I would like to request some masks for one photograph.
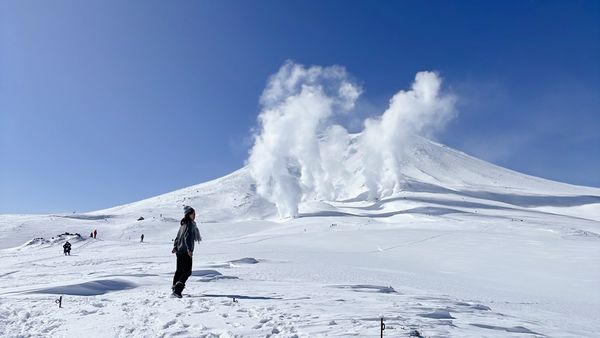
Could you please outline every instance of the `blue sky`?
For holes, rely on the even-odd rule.
[[[600,2],[592,1],[84,1],[1,1],[0,6],[0,213],[31,213],[88,211],[130,202],[219,177],[241,167],[248,154],[250,132],[260,108],[257,101],[269,77],[288,59],[307,65],[343,65],[365,89],[363,117],[381,113],[394,92],[408,87],[418,70],[436,70],[443,76],[446,89],[459,96],[459,114],[437,138],[447,145],[492,162],[524,173],[575,184],[600,186]]]

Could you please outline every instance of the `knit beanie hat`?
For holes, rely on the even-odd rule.
[[[191,207],[189,206],[184,206],[184,215],[187,215],[192,213],[196,211]]]

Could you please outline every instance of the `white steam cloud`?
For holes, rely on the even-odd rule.
[[[320,135],[335,135],[326,139],[336,142],[341,127],[330,129],[332,115],[346,113],[352,108],[360,93],[359,87],[350,81],[344,68],[336,66],[323,68],[315,67],[306,68],[288,61],[270,80],[261,98],[262,110],[259,116],[260,132],[255,137],[255,142],[248,161],[252,175],[257,183],[257,192],[276,204],[281,217],[294,217],[298,215],[298,206],[303,196],[314,195],[323,198],[334,198],[334,188],[330,174],[330,153],[337,147],[333,144],[328,147],[321,147]]]
[[[454,116],[454,96],[440,94],[441,79],[433,72],[421,72],[417,74],[411,90],[398,92],[390,101],[388,109],[379,117],[365,120],[363,131],[354,146],[359,146],[353,151],[362,153],[359,177],[349,171],[344,160],[348,158],[353,138],[345,128],[332,122],[335,115],[346,114],[352,110],[361,92],[360,87],[352,81],[343,67],[307,67],[287,61],[270,79],[261,99],[262,110],[258,118],[260,124],[248,161],[250,171],[257,184],[257,192],[277,206],[280,217],[297,217],[300,202],[307,199],[334,200],[343,194],[347,186],[359,179],[368,191],[370,198],[377,198],[400,190],[402,185],[401,164],[404,148],[413,133],[428,136],[441,128]]]
[[[400,191],[402,182],[401,165],[402,156],[413,135],[431,136],[435,132],[443,128],[448,121],[454,116],[455,97],[450,95],[440,95],[441,80],[437,74],[432,72],[420,72],[416,74],[415,80],[410,91],[400,91],[392,97],[388,109],[379,117],[366,120],[364,130],[361,135],[360,139],[364,152],[364,163],[363,167],[365,183],[369,193],[369,199],[373,199],[391,194]]]

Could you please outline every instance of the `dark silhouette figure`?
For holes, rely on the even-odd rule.
[[[56,302],[59,306],[59,308],[62,308],[62,295],[58,298],[60,299],[55,300],[55,304]]]
[[[70,257],[71,245],[67,240],[66,242],[63,246],[64,251],[64,255],[69,255]]]
[[[93,234],[93,238],[96,239],[97,235],[97,231],[98,230],[94,229]]]
[[[141,242],[143,243],[144,238],[144,234],[141,234]]]

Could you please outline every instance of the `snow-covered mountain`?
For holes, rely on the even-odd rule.
[[[401,171],[404,182],[401,191],[376,201],[367,201],[365,184],[360,177],[361,169],[360,152],[351,148],[345,157],[341,159],[356,178],[344,190],[345,198],[335,201],[304,200],[300,207],[300,217],[338,215],[385,218],[392,221],[394,216],[414,213],[434,215],[438,213],[468,213],[499,214],[515,212],[550,214],[583,218],[600,222],[600,189],[566,184],[526,175],[491,164],[445,146],[417,136],[402,156]],[[267,219],[278,220],[275,206],[256,194],[256,186],[246,166],[236,172],[221,178],[137,202],[86,214],[93,217],[124,218],[153,217],[178,215],[183,205],[192,205],[198,208],[203,222],[224,222]]]
[[[299,218],[280,220],[275,205],[260,196],[248,167],[221,178],[126,205],[82,214],[30,215],[0,215],[0,336],[150,336],[263,337],[379,335],[379,317],[386,317],[388,336],[427,336],[485,337],[527,336],[594,337],[600,329],[600,189],[544,180],[499,167],[418,136],[400,153],[401,190],[385,192],[382,198],[369,201],[361,170],[361,150],[351,148],[339,158],[356,179],[342,187],[342,198],[330,201],[309,197],[300,203]],[[195,207],[204,239],[194,261],[194,274],[187,287],[188,297],[181,300],[167,298],[175,259],[170,254],[170,243],[177,230],[183,204]],[[73,239],[73,256],[63,257],[61,247],[67,237]],[[65,295],[64,308],[59,310],[53,302],[58,295]],[[98,229],[98,239],[89,239],[91,230]],[[138,241],[143,232],[144,244]]]

